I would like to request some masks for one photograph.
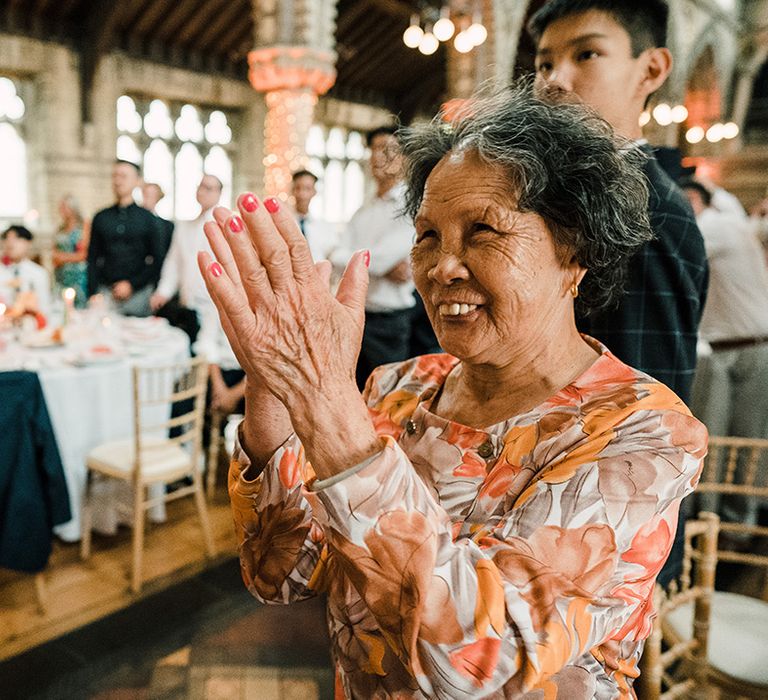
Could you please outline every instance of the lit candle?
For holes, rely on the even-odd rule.
[[[67,325],[70,319],[72,309],[74,304],[74,300],[76,295],[75,289],[71,288],[67,288],[63,290],[62,295],[64,303],[64,325]]]

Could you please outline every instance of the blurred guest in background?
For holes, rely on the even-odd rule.
[[[663,0],[628,2],[624,0],[549,0],[532,18],[528,27],[537,44],[536,66],[538,87],[547,88],[554,98],[568,99],[571,94],[595,109],[621,136],[637,142],[649,157],[644,170],[650,186],[649,213],[655,238],[644,246],[631,266],[627,290],[616,308],[580,320],[581,329],[605,343],[620,359],[662,381],[687,403],[695,371],[697,334],[707,288],[707,262],[703,241],[688,203],[673,181],[659,166],[642,135],[639,119],[649,97],[664,84],[672,68],[672,56],[666,46],[668,7]]]
[[[317,193],[316,185],[318,178],[311,172],[307,170],[300,170],[292,174],[292,182],[291,195],[293,199],[296,216],[300,228],[307,241],[314,260],[319,261],[328,258],[331,252],[338,244],[338,238],[334,227],[327,222],[312,215],[309,211],[310,203]]]
[[[756,234],[762,245],[766,264],[768,267],[768,197],[766,197],[751,209],[751,220]]]
[[[159,216],[156,210],[157,205],[166,195],[159,184],[151,182],[145,182],[142,186],[142,206],[157,216],[161,223],[161,233],[162,257],[158,264],[161,268],[171,244],[174,227],[174,223]]]
[[[370,250],[370,280],[366,303],[366,318],[361,350],[357,366],[358,387],[362,388],[373,369],[381,365],[409,358],[414,285],[410,272],[410,252],[415,233],[412,222],[403,215],[404,203],[403,160],[394,127],[380,127],[368,133],[367,142],[370,152],[370,167],[376,186],[375,196],[355,213],[342,236],[340,246],[331,253],[330,261],[342,271],[356,249]]]
[[[710,269],[710,286],[701,326],[701,335],[711,348],[711,352],[701,354],[696,374],[691,405],[695,415],[705,423],[711,434],[768,439],[768,269],[764,264],[761,247],[753,228],[742,211],[719,211],[712,206],[712,192],[698,181],[690,180],[681,183],[695,213],[705,241]],[[727,520],[757,525],[758,503],[754,500],[730,495],[719,505],[714,497],[705,495],[700,501],[701,508],[718,512]]]
[[[689,401],[696,366],[698,331],[707,291],[708,273],[704,243],[692,212],[681,191],[659,165],[642,134],[639,119],[651,95],[664,84],[672,68],[672,55],[666,46],[669,8],[664,0],[550,0],[531,17],[528,27],[536,46],[536,86],[554,99],[579,99],[597,111],[619,135],[637,143],[646,153],[645,175],[649,186],[649,215],[654,238],[642,247],[630,264],[627,287],[615,308],[605,309],[578,319],[579,329],[606,344],[619,359],[668,385],[685,403]],[[682,571],[684,522],[686,513],[682,511],[674,548],[658,581],[665,586]]]
[[[177,222],[170,249],[163,264],[159,283],[156,290],[150,299],[150,307],[155,314],[167,318],[171,323],[183,329],[190,337],[191,342],[195,342],[201,319],[203,307],[211,303],[197,264],[196,256],[198,251],[205,250],[210,251],[210,247],[203,231],[203,224],[212,218],[211,214],[212,210],[220,200],[223,186],[221,181],[215,175],[205,174],[201,180],[196,191],[196,197],[201,212],[195,220]]]
[[[114,205],[97,213],[93,220],[88,255],[88,296],[100,293],[111,298],[117,310],[121,313],[132,316],[147,316],[151,314],[150,298],[159,274],[159,262],[163,255],[161,224],[158,217],[135,203],[133,193],[140,183],[140,169],[135,163],[118,159],[113,165],[112,176],[112,187],[116,201]]]
[[[47,270],[30,259],[30,250],[34,235],[23,225],[12,225],[5,230],[0,237],[2,241],[2,254],[7,263],[0,268],[0,302],[11,308],[23,295],[28,300],[24,302],[27,311],[37,311],[46,316],[50,313],[51,293],[51,280]]]
[[[701,335],[711,346],[712,354],[701,358],[694,386],[692,405],[694,412],[707,426],[711,434],[768,438],[768,270],[763,263],[760,244],[746,217],[737,213],[719,211],[712,206],[712,194],[699,182],[690,179],[681,184],[692,206],[705,241],[710,269],[710,289],[701,324]]]
[[[61,220],[57,233],[55,234],[52,258],[54,269],[54,277],[57,290],[72,288],[76,292],[75,305],[80,308],[84,306],[87,300],[87,257],[90,235],[90,222],[83,219],[78,202],[72,195],[65,195],[59,202],[58,209]]]

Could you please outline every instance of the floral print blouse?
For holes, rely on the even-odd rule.
[[[295,434],[278,449],[257,479],[245,480],[248,457],[237,447],[230,472],[229,486],[244,581],[253,595],[267,603],[288,603],[326,592],[329,624],[337,673],[337,695],[349,698],[508,698],[581,700],[635,697],[632,688],[643,643],[651,631],[653,583],[670,550],[681,500],[696,486],[707,443],[706,430],[667,387],[621,362],[592,339],[602,354],[583,375],[533,410],[481,431],[431,414],[429,405],[458,360],[448,355],[430,355],[375,370],[364,393],[379,435],[386,436],[386,448],[361,468],[313,492],[315,477]]]

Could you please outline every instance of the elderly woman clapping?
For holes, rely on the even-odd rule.
[[[218,262],[201,253],[201,268],[247,377],[246,414],[229,480],[244,581],[261,601],[286,603],[327,591],[330,629],[340,685],[347,698],[612,698],[629,694],[642,642],[649,635],[653,584],[671,546],[680,501],[695,486],[707,433],[670,389],[618,361],[604,346],[576,332],[574,305],[585,311],[610,304],[619,292],[628,256],[650,235],[645,211],[647,191],[634,149],[617,147],[605,124],[577,105],[552,105],[518,88],[474,107],[450,127],[439,121],[406,134],[403,146],[409,161],[409,207],[418,230],[412,254],[414,278],[445,353],[376,369],[361,397],[355,386],[354,368],[361,337],[367,275],[365,250],[352,257],[335,298],[327,292],[328,269],[315,265],[290,213],[272,198],[261,202],[248,193],[238,199],[239,216],[220,208],[207,232]]]

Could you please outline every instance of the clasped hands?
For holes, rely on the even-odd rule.
[[[329,290],[330,262],[314,263],[307,244],[291,212],[273,197],[262,202],[247,192],[237,199],[238,214],[220,206],[213,210],[214,220],[203,227],[216,259],[204,252],[198,253],[198,264],[221,320],[222,327],[247,378],[246,403],[246,448],[263,441],[275,449],[287,435],[281,434],[292,427],[301,440],[319,479],[324,479],[358,463],[382,448],[355,382],[354,373],[361,343],[368,278],[368,252],[359,250],[351,257],[334,297]],[[275,409],[285,413],[287,424],[275,418]]]

